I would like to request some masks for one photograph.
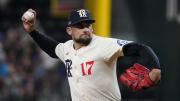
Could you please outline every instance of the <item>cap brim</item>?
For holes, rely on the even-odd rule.
[[[95,20],[86,19],[82,19],[82,20],[77,21],[66,26],[68,26],[68,27],[79,23],[82,22],[86,21],[91,23],[91,24],[95,22]]]

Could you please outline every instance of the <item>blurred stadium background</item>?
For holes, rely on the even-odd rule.
[[[94,25],[95,33],[102,36],[119,38],[122,39],[131,40],[147,44],[152,47],[157,54],[160,60],[162,69],[162,80],[160,86],[144,91],[136,93],[130,91],[119,82],[122,95],[123,101],[180,101],[180,86],[179,88],[180,80],[179,81],[180,73],[179,64],[180,54],[179,55],[180,47],[180,14],[180,0],[0,0],[0,101],[71,101],[68,83],[64,66],[61,62],[48,57],[47,54],[41,51],[23,29],[21,19],[22,14],[30,7],[38,12],[36,28],[59,41],[64,42],[71,38],[66,34],[65,29],[67,22],[67,16],[70,10],[76,8],[86,8],[90,10],[93,16],[93,18],[97,20]],[[117,69],[117,76],[120,72],[120,68]],[[117,65],[120,67],[121,63]]]

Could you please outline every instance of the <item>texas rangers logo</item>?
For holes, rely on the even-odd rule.
[[[117,40],[117,44],[120,46],[123,46],[129,43],[128,41],[124,40]]]
[[[82,17],[87,17],[87,15],[85,14],[87,14],[85,10],[81,9],[83,10],[79,10],[76,12],[79,12],[79,16]]]
[[[72,77],[71,68],[72,70],[71,64],[72,66],[72,61],[70,59],[66,59],[68,60],[65,60],[65,65],[67,69],[67,75],[68,77]]]

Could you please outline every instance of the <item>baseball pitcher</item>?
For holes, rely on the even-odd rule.
[[[71,12],[68,19],[68,23],[66,28],[66,32],[73,38],[65,43],[57,42],[51,38],[42,34],[34,28],[36,20],[36,15],[37,15],[35,11],[31,9],[27,10],[35,15],[32,21],[27,20],[23,14],[22,18],[23,24],[25,29],[34,40],[38,44],[40,48],[52,57],[60,59],[64,63],[67,70],[67,75],[71,93],[72,101],[121,101],[121,95],[118,84],[117,80],[116,71],[116,66],[117,58],[120,57],[126,58],[128,63],[128,57],[137,60],[128,67],[120,77],[121,82],[127,86],[134,91],[139,91],[145,88],[150,88],[157,85],[159,81],[161,76],[161,72],[158,58],[157,57],[150,47],[142,44],[135,43],[131,41],[124,40],[112,38],[106,38],[94,35],[92,25],[96,21],[91,18],[89,10],[83,9],[76,9]],[[143,63],[148,63],[152,70],[144,66]],[[141,63],[137,61],[142,59]]]

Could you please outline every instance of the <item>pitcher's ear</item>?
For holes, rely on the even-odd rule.
[[[71,27],[66,27],[66,31],[70,36],[72,34],[72,30]]]

